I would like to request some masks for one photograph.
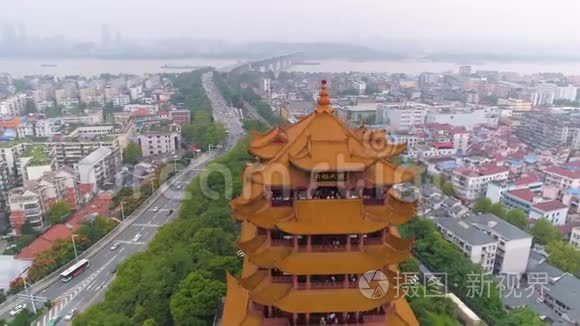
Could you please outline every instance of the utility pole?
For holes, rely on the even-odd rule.
[[[34,314],[38,313],[37,312],[36,303],[29,289],[28,285],[26,281],[26,276],[21,276],[22,280],[23,279],[25,290],[28,296],[32,306]],[[26,269],[25,273],[27,271]]]
[[[125,219],[124,204],[127,203],[123,201],[120,203],[121,207],[122,221],[126,220]]]
[[[78,261],[78,254],[74,237],[79,235],[75,234],[71,234],[71,237],[74,251],[75,255],[75,261],[79,262]]]

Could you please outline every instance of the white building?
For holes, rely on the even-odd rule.
[[[103,185],[107,182],[113,182],[116,171],[116,162],[112,150],[106,147],[100,147],[74,165],[78,178],[79,184],[83,185],[82,188],[86,189],[90,188],[91,192],[96,193],[99,187]]]
[[[485,195],[488,183],[495,181],[507,180],[509,172],[507,168],[494,166],[488,166],[477,169],[467,168],[464,167],[455,169],[453,172],[452,181],[453,186],[458,196],[463,199],[468,200],[474,200]]]
[[[71,115],[63,116],[55,118],[55,120],[60,120],[64,124],[74,124],[93,125],[102,124],[104,120],[103,119],[103,114],[100,110],[95,112],[92,112],[87,114],[79,115]]]
[[[501,274],[520,274],[525,273],[532,243],[532,236],[513,225],[498,217],[492,214],[480,214],[466,217],[465,222],[481,230],[497,240],[497,249],[494,267],[494,273]]]
[[[556,88],[555,100],[564,100],[573,102],[576,101],[578,88],[576,86],[568,84],[569,85],[558,85],[557,90]]]
[[[560,226],[566,224],[569,207],[558,200],[551,200],[534,204],[531,208],[529,214],[529,218],[537,220],[541,218],[545,218],[549,221],[556,226]]]
[[[501,201],[504,193],[509,191],[521,189],[527,189],[536,194],[541,194],[543,187],[543,183],[541,179],[537,175],[533,174],[529,174],[529,175],[521,177],[510,182],[506,181],[495,181],[488,183],[486,192],[485,196],[490,199],[494,204]]]
[[[357,91],[359,95],[361,95],[365,94],[367,85],[366,82],[365,82],[361,80],[353,80],[351,84],[353,88]]]
[[[445,239],[456,246],[475,264],[480,265],[485,273],[492,273],[494,269],[497,249],[497,241],[491,236],[480,230],[474,226],[460,219],[450,218],[439,218],[434,220],[439,230]]]
[[[139,145],[141,146],[143,156],[147,157],[148,156],[169,153],[175,152],[179,150],[181,142],[181,129],[179,125],[173,124],[168,126],[168,130],[156,131],[151,130],[140,134],[137,136]]]
[[[580,249],[580,226],[578,226],[571,229],[570,244],[574,246],[579,249]]]
[[[131,98],[129,95],[125,94],[118,94],[112,98],[112,102],[113,106],[117,107],[121,107],[127,105],[131,103]]]
[[[20,115],[23,111],[25,107],[26,103],[26,94],[19,94],[17,95],[10,96],[6,98],[0,99],[0,114],[5,115],[9,115],[13,116]]]
[[[560,167],[553,166],[543,170],[545,177],[545,185],[554,187],[561,191],[568,188],[576,188],[580,187],[580,172]]]
[[[396,132],[408,132],[413,126],[423,125],[425,122],[429,105],[414,103],[403,104],[399,103],[400,104],[393,104],[389,105],[383,104],[378,105],[377,112],[376,122],[387,125],[389,131]]]
[[[486,108],[480,108],[474,109],[470,108],[460,109],[456,108],[448,109],[439,109],[431,110],[427,113],[426,120],[427,123],[431,123],[448,124],[455,127],[464,127],[468,132],[479,126],[488,126],[494,128],[498,126],[500,115],[500,111],[496,108],[484,107]]]

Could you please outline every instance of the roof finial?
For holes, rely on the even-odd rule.
[[[322,80],[321,83],[322,84],[320,93],[319,94],[318,107],[316,108],[316,112],[327,112],[332,113],[333,111],[331,107],[330,106],[330,99],[328,95],[327,88],[326,83],[327,85],[327,80]]]

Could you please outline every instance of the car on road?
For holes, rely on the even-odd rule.
[[[153,209],[153,212],[158,212],[159,211],[159,207],[158,206],[154,206],[156,207],[153,207],[152,211]]]
[[[22,304],[20,304],[15,307],[8,313],[12,316],[14,316],[26,308],[26,304],[24,303]]]
[[[141,239],[142,235],[143,234],[138,233],[133,237],[132,241],[133,239],[133,242],[136,242]]]
[[[116,250],[120,245],[120,243],[118,242],[116,242],[112,244],[110,248],[110,250]]]
[[[70,309],[72,310],[68,313],[70,314],[65,315],[64,320],[68,321],[72,320],[75,315],[77,314],[78,310],[76,309]]]
[[[61,319],[61,316],[57,315],[54,317],[49,321],[48,326],[55,326],[57,322]]]
[[[183,185],[179,184],[181,185],[177,185],[176,189],[180,190],[181,189],[183,188]]]

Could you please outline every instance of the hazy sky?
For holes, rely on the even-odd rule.
[[[100,38],[101,24],[109,24],[111,31],[121,31],[124,35],[138,38],[185,36],[204,38],[216,38],[232,41],[274,40],[287,41],[342,41],[368,44],[375,41],[384,45],[386,40],[419,41],[428,48],[452,46],[458,48],[477,43],[483,48],[520,48],[533,49],[539,45],[554,45],[564,50],[580,46],[580,0],[574,0],[373,0],[195,0],[0,0],[0,25],[5,23],[24,24],[28,34],[63,34],[76,38],[89,38],[96,41]]]

